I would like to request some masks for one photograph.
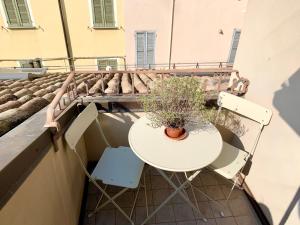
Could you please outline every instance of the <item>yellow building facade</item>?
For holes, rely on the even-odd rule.
[[[52,71],[58,71],[69,70],[68,56],[75,59],[74,65],[76,70],[93,70],[104,67],[111,62],[113,68],[116,64],[120,67],[124,64],[125,54],[124,16],[123,13],[123,0],[91,0],[81,1],[61,0],[57,1],[45,0],[41,1],[35,0],[0,0],[0,10],[1,14],[0,21],[1,31],[0,38],[0,67],[27,67],[31,62],[25,61],[38,58],[42,59],[41,63],[43,67],[47,67]]]

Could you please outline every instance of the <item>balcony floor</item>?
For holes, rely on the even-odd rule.
[[[221,217],[219,211],[220,207],[202,195],[196,193],[197,200],[201,211],[208,220],[205,224],[194,210],[178,195],[176,196],[150,220],[147,224],[156,225],[240,225],[259,225],[261,224],[253,209],[244,192],[238,189],[235,189],[229,201],[227,206],[223,208],[225,216]],[[84,225],[125,225],[130,224],[114,207],[111,203],[102,209],[95,215],[90,218],[86,216],[94,209],[99,196],[98,190],[90,182],[88,190],[88,194],[85,208],[86,208],[84,221]],[[192,183],[213,198],[221,203],[225,204],[225,196],[229,193],[230,185],[227,181],[210,171],[204,170],[198,176]],[[161,176],[154,169],[150,169],[146,174],[146,178],[148,202],[150,211],[164,200],[173,190]],[[144,190],[141,188],[136,207],[133,214],[133,219],[137,225],[142,222],[146,215]],[[133,201],[135,192],[128,191],[116,200],[122,208],[129,212]],[[120,189],[113,187],[108,188],[108,193],[114,193]],[[191,200],[192,198],[191,189],[187,189]]]

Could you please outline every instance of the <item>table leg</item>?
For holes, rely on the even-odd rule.
[[[200,172],[201,171],[198,171],[194,172],[191,176],[178,186],[176,186],[172,180],[161,170],[157,168],[156,168],[160,175],[165,178],[168,183],[176,190],[164,200],[148,217],[143,221],[141,225],[143,225],[147,223],[162,207],[166,205],[166,203],[170,201],[178,192],[186,202],[203,217],[203,221],[207,222],[207,219],[204,217],[203,216],[198,207],[195,206],[183,192],[186,185],[194,179]]]
[[[185,194],[181,191],[188,183],[192,182],[192,181],[201,171],[199,170],[194,172],[191,176],[187,177],[186,181],[185,181],[178,187],[176,186],[172,180],[170,180],[168,176],[161,170],[156,168],[157,170],[167,181],[175,190],[175,193],[179,193],[184,200],[195,210],[198,212],[201,217],[202,217],[203,221],[207,222],[207,220],[203,215],[199,209],[199,207],[196,207]],[[197,201],[196,202],[197,204]]]

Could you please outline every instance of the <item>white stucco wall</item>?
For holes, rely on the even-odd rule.
[[[255,155],[250,173],[246,181],[254,195],[272,224],[288,224],[293,225],[300,224],[300,117],[300,66],[299,62],[300,54],[300,32],[298,28],[300,23],[300,1],[294,0],[279,1],[275,0],[262,1],[258,0],[250,0],[248,6],[239,47],[237,54],[235,68],[239,70],[241,74],[250,80],[250,86],[246,98],[273,110],[273,119],[263,134]],[[243,139],[246,143],[249,138],[246,134]]]

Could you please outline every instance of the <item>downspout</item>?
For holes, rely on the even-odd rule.
[[[171,67],[171,62],[172,54],[172,50],[173,34],[174,18],[175,4],[175,0],[173,0],[172,11],[171,26],[171,33],[170,42],[169,57],[169,70]]]
[[[70,35],[69,30],[66,13],[65,5],[64,0],[58,0],[59,7],[62,24],[64,36],[67,53],[68,60],[70,68],[70,71],[73,71],[74,69],[73,53],[71,43],[71,39]]]

